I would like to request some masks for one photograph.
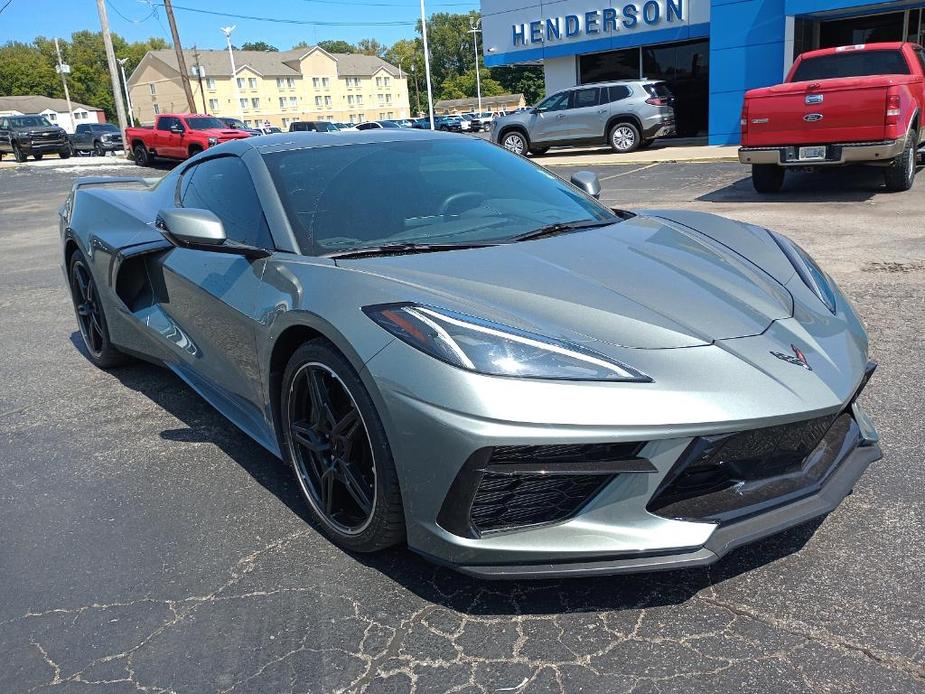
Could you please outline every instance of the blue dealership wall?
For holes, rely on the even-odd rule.
[[[784,65],[785,17],[785,0],[712,0],[710,23],[710,80],[709,143],[718,145],[739,143],[740,137],[740,115],[743,96],[748,89],[775,84],[782,80]]]

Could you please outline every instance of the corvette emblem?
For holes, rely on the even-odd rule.
[[[787,362],[801,367],[812,372],[812,367],[810,366],[804,353],[797,347],[795,345],[791,345],[791,350],[793,351],[793,355],[786,354],[781,352],[772,351],[769,353],[777,358]]]

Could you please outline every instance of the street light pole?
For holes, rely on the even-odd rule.
[[[58,63],[56,68],[61,76],[68,109],[68,118],[72,132],[75,130],[73,110],[70,98],[66,76],[70,71],[69,65],[65,65],[62,60],[58,39],[56,36],[54,40]]]
[[[430,126],[431,130],[435,129],[434,120],[434,113],[429,53],[428,44],[426,18],[424,0],[420,0],[420,4],[423,44],[425,64],[426,82],[428,101]]]
[[[478,48],[477,35],[481,31],[478,27],[481,21],[481,16],[474,24],[470,19],[470,29],[468,33],[473,34],[473,40],[475,60],[475,67],[478,105],[478,111],[480,115],[482,112],[482,101],[480,83],[480,72]]]
[[[415,91],[416,101],[415,99],[416,107],[416,118],[420,113],[420,95],[417,75],[416,72],[416,66],[412,61],[411,69],[414,81]]]
[[[116,59],[120,66],[120,68],[128,112],[128,121],[130,126],[134,126],[134,118],[129,89],[127,82],[124,66],[128,58]]]
[[[238,111],[243,121],[244,114],[241,102],[240,92],[237,85],[236,69],[230,36],[236,27],[235,25],[225,27],[221,27],[220,30],[226,37],[228,51],[230,59],[232,73],[231,77],[238,106]]]
[[[124,133],[127,126],[126,116],[122,100],[119,96],[119,78],[106,9],[105,4],[105,0],[97,0],[97,5],[101,26],[110,77],[117,117],[119,124],[120,130]]]

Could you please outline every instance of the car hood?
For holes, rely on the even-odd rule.
[[[717,340],[762,334],[773,321],[792,316],[793,298],[783,286],[758,267],[720,243],[689,228],[664,220],[641,216],[605,228],[580,231],[554,237],[478,249],[367,258],[337,260],[338,266],[407,285],[407,289],[394,292],[398,300],[427,302],[550,336],[590,345],[601,343],[630,348],[657,349],[701,346]]]
[[[216,129],[203,129],[196,132],[208,137],[215,137],[221,140],[241,139],[251,137],[250,132],[232,129]]]

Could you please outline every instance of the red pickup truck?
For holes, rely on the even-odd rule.
[[[228,128],[220,119],[209,115],[193,114],[159,114],[153,126],[126,128],[124,140],[132,152],[135,163],[140,166],[145,166],[156,157],[183,160],[211,147],[226,141],[245,138],[251,136],[247,132]]]
[[[795,61],[783,84],[747,91],[742,108],[740,162],[751,165],[754,188],[761,193],[778,192],[782,186],[786,168],[865,164],[883,167],[886,186],[890,191],[903,191],[911,188],[916,170],[917,152],[922,136],[923,75],[925,71],[925,53],[919,45],[908,43],[874,43],[805,52]]]

